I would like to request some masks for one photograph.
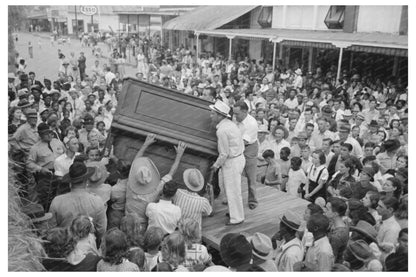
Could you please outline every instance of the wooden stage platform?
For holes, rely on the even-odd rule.
[[[247,196],[247,183],[243,181],[243,195],[245,218],[244,223],[236,226],[226,226],[225,223],[230,219],[224,215],[228,212],[228,206],[222,203],[222,194],[215,200],[214,204],[215,214],[211,217],[203,217],[202,228],[202,238],[204,242],[218,250],[221,239],[224,235],[231,232],[236,233],[243,233],[251,235],[258,231],[271,237],[277,232],[279,224],[279,216],[289,209],[299,214],[303,218],[304,211],[309,202],[303,199],[292,196],[284,192],[279,191],[275,188],[263,185],[257,183],[257,197],[259,204],[257,208],[253,210],[248,209]]]

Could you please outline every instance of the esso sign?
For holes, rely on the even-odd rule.
[[[93,6],[80,6],[80,12],[84,14],[85,15],[89,16],[93,15],[97,13],[97,7]]]

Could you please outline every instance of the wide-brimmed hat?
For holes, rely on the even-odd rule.
[[[184,182],[188,189],[192,191],[197,192],[201,190],[204,186],[204,178],[202,174],[199,170],[195,168],[190,168],[192,169],[186,169],[183,173],[183,178]]]
[[[386,103],[383,102],[379,104],[376,108],[378,110],[382,110],[387,108],[387,107]]]
[[[220,114],[229,117],[227,118],[231,118],[230,113],[229,115],[230,109],[230,107],[222,101],[221,100],[217,100],[214,105],[209,105],[209,108]]]
[[[300,231],[300,227],[302,222],[300,216],[292,211],[289,210],[279,217],[280,221],[288,227],[296,231]]]
[[[349,243],[348,243],[347,247],[355,258],[361,261],[366,261],[374,256],[371,249],[367,243],[363,240],[358,240],[356,241],[352,241]]]
[[[388,139],[390,140],[386,140],[383,144],[384,149],[388,152],[394,151],[400,148],[401,146],[400,141],[396,139]]]
[[[15,79],[16,77],[14,73],[10,72],[8,74],[8,79]]]
[[[97,162],[93,161],[95,162],[90,162],[85,165],[88,167],[95,167],[95,171],[94,174],[91,175],[88,180],[88,185],[93,186],[97,186],[103,184],[107,178],[108,178],[109,174],[105,166],[102,162]]]
[[[364,122],[365,119],[364,114],[362,112],[358,112],[357,115],[357,117],[355,118],[363,120]]]
[[[63,176],[62,181],[62,182],[69,183],[78,183],[88,179],[91,175],[93,175],[95,171],[95,167],[88,167],[82,162],[75,162],[70,166],[69,171],[69,173]]]
[[[140,157],[133,162],[130,172],[129,176],[128,185],[131,190],[136,194],[147,194],[154,191],[158,185],[160,181],[160,176],[159,172],[157,168],[151,159],[147,157]]]
[[[379,126],[377,121],[375,120],[371,120],[369,125],[367,126],[371,127],[375,127],[378,128]]]
[[[42,106],[39,110],[39,115],[43,115],[41,114],[45,112],[45,111],[49,111],[49,109],[48,108],[43,106],[43,108]]]
[[[37,85],[32,85],[30,88],[31,91],[37,91],[41,93],[42,93],[42,92],[41,88]]]
[[[377,243],[377,232],[375,228],[369,223],[367,221],[361,220],[355,225],[357,226],[351,226],[350,229],[351,231],[355,231],[359,233],[374,242]]]
[[[17,107],[18,107],[22,109],[30,107],[33,104],[31,103],[26,99],[23,99],[18,102]]]
[[[220,254],[222,259],[227,266],[234,268],[241,266],[248,265],[252,258],[252,248],[250,243],[249,243],[244,235],[235,233],[228,233],[222,237],[220,244]]]
[[[299,138],[297,139],[307,139],[307,135],[306,132],[302,131],[300,132],[299,133],[297,137]]]
[[[206,84],[204,83],[199,83],[197,87],[198,88],[204,89],[206,86]]]
[[[253,255],[263,260],[267,260],[272,259],[273,253],[273,248],[271,239],[266,235],[262,233],[257,232],[252,236],[247,238],[251,245],[253,250]]]
[[[269,131],[267,130],[267,126],[263,124],[259,126],[258,129],[258,133],[265,133],[269,134]]]
[[[295,74],[302,75],[302,73],[301,68],[300,70],[299,68],[295,70]]]

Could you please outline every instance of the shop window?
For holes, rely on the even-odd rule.
[[[328,28],[329,29],[343,29],[344,23],[345,6],[330,6],[324,22]]]
[[[259,16],[257,21],[262,28],[270,28],[272,25],[272,15],[273,7],[269,6],[263,6],[261,9]]]

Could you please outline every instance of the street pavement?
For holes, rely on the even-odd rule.
[[[59,46],[56,40],[52,46],[49,34],[45,33],[18,33],[18,42],[15,41],[15,48],[22,58],[25,59],[27,65],[26,72],[35,71],[37,79],[43,81],[44,77],[53,81],[57,79],[60,62],[58,58],[58,49],[61,49],[62,52],[69,60],[71,51],[75,53],[75,57],[79,57],[79,52],[84,52],[86,59],[86,66],[87,64],[86,74],[90,75],[91,71],[90,69],[94,64],[96,57],[92,55],[92,48],[88,47],[81,47],[81,44],[79,40],[71,39],[70,45],[66,43]],[[133,65],[135,62],[132,56],[130,59],[130,63],[125,66],[126,73],[125,77],[134,77],[137,71]],[[101,42],[97,45],[102,49],[105,58],[99,58],[101,66],[102,65],[109,62],[107,58],[109,55],[107,46]],[[29,58],[28,44],[30,40],[33,46],[33,59]]]

